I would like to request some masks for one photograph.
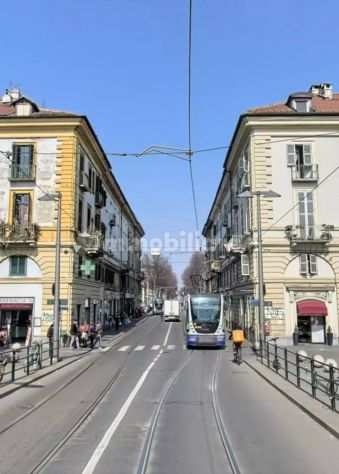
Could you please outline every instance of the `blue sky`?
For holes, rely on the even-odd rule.
[[[1,61],[0,90],[16,84],[28,95],[47,106],[85,113],[95,128],[106,152],[138,151],[153,143],[187,147],[187,30],[188,0],[61,0],[57,2],[13,0],[1,11]],[[337,57],[339,42],[337,23],[339,4],[334,0],[313,1],[229,0],[193,0],[192,137],[193,149],[225,145],[229,142],[239,113],[250,107],[286,98],[289,92],[307,89],[312,82],[331,81],[338,90],[339,64]],[[167,231],[174,237],[181,231],[194,231],[194,217],[187,164],[174,158],[152,157],[143,159],[127,158],[112,158],[113,170],[147,233],[147,238],[160,237]],[[224,151],[195,155],[193,164],[196,183],[200,228],[205,221],[221,175]],[[188,255],[172,255],[171,260],[180,274],[188,259]]]

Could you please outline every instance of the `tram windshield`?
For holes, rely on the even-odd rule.
[[[193,296],[191,299],[191,310],[192,318],[195,323],[200,322],[211,323],[215,323],[219,321],[220,316],[221,304],[219,296]]]

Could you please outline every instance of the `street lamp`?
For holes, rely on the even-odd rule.
[[[264,281],[263,264],[262,241],[261,213],[261,197],[271,199],[281,197],[281,195],[271,190],[266,191],[245,191],[237,195],[240,198],[253,198],[255,195],[257,199],[257,222],[258,244],[258,265],[259,307],[259,336],[260,352],[262,357],[263,351],[263,344],[265,340],[264,315]]]
[[[48,202],[52,201],[57,203],[57,211],[56,234],[56,242],[55,265],[54,295],[53,320],[54,329],[53,332],[53,351],[56,356],[56,360],[59,361],[60,359],[59,323],[60,303],[60,267],[61,233],[61,195],[60,191],[55,193],[47,193],[43,195],[39,198],[39,201]]]

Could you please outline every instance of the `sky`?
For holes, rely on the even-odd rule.
[[[14,0],[2,7],[0,37],[1,45],[0,92],[10,86],[19,86],[23,92],[44,106],[82,113],[88,116],[106,152],[138,152],[153,144],[188,148],[187,105],[187,75],[188,0],[59,0],[53,3],[42,0]],[[230,140],[240,113],[251,107],[285,99],[292,91],[307,90],[312,83],[331,82],[339,90],[339,39],[337,24],[339,4],[336,0],[297,0],[193,0],[192,35],[192,149],[226,146]],[[113,172],[145,230],[148,248],[152,239],[177,238],[196,231],[188,164],[171,156],[152,156],[143,158],[111,158]],[[205,222],[221,176],[225,151],[219,150],[194,155],[192,164],[196,191],[200,231]],[[189,253],[170,253],[170,260],[178,274],[182,272],[190,257]]]

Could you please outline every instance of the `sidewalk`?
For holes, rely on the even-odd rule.
[[[84,348],[74,349],[70,347],[63,347],[62,340],[60,346],[60,361],[50,365],[47,353],[47,358],[43,358],[43,365],[41,369],[37,369],[30,365],[30,375],[26,374],[27,360],[25,356],[25,347],[21,352],[21,356],[20,361],[16,363],[15,370],[15,381],[11,383],[11,362],[9,362],[6,368],[6,372],[0,385],[0,399],[16,391],[22,387],[29,385],[42,378],[59,370],[85,357],[90,354],[103,352],[107,351],[125,337],[129,332],[147,319],[146,317],[137,320],[133,320],[128,326],[122,327],[118,332],[114,329],[106,330],[102,338],[102,344],[99,348],[97,344],[94,349]]]
[[[334,436],[339,439],[339,414],[312,397],[306,391],[299,389],[292,383],[286,380],[280,375],[269,369],[266,365],[262,365],[253,352],[250,349],[244,352],[243,359],[245,363],[272,386],[276,389],[284,396],[297,406],[309,416],[322,426]],[[298,350],[298,346],[294,349]]]

